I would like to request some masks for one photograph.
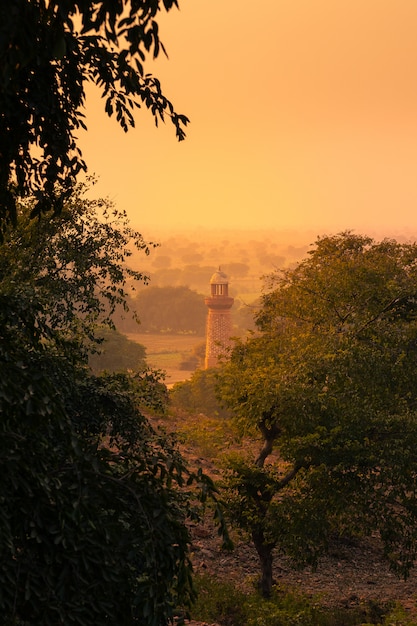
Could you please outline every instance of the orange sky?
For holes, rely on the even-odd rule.
[[[417,234],[417,0],[190,0],[179,0],[181,6],[160,20],[161,36],[170,57],[147,66],[160,78],[166,94],[191,121],[186,141],[179,144],[169,124],[156,130],[147,111],[137,113],[137,128],[125,134],[101,110],[104,101],[90,94],[87,107],[88,132],[79,139],[90,170],[101,178],[93,194],[110,196],[145,236],[151,229],[185,227],[263,229],[315,229],[317,234],[350,228],[363,234],[381,230],[393,235],[407,231]]]

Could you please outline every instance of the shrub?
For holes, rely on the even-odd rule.
[[[197,599],[192,611],[192,615],[194,619],[210,622],[216,621],[224,626],[243,626],[245,623],[245,594],[237,589],[232,583],[214,578],[207,574],[195,576],[195,587],[197,594]]]
[[[275,588],[272,597],[268,600],[263,599],[258,592],[246,593],[236,587],[232,582],[205,574],[195,576],[195,586],[197,593],[197,599],[192,611],[193,619],[209,622],[215,622],[224,626],[416,626],[417,622],[410,617],[399,604],[392,607],[370,601],[367,606],[350,609],[322,607],[318,598],[310,598],[301,593],[289,590]]]
[[[172,404],[175,408],[179,408],[191,413],[202,413],[210,417],[229,417],[231,412],[222,407],[216,395],[216,388],[217,382],[215,369],[209,369],[207,370],[197,370],[189,380],[177,383],[173,387],[170,394]]]

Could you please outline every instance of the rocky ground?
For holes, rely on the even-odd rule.
[[[283,589],[297,590],[309,596],[319,598],[320,604],[329,607],[352,608],[374,604],[382,605],[388,602],[400,602],[410,615],[417,617],[417,573],[412,573],[406,581],[399,579],[388,567],[383,558],[381,548],[377,540],[373,539],[362,543],[349,541],[335,542],[329,554],[322,559],[316,572],[312,572],[310,568],[296,571],[285,557],[277,555],[274,564],[274,574],[275,584]],[[238,587],[248,590],[252,589],[259,574],[259,570],[256,553],[250,544],[240,540],[232,553],[221,552],[218,537],[207,525],[193,528],[193,561],[196,572],[208,572],[222,579],[235,582]],[[198,622],[190,622],[194,626],[200,626]]]

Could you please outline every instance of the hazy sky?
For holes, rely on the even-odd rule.
[[[147,66],[160,78],[166,95],[174,102],[177,110],[191,119],[186,141],[178,143],[170,124],[156,129],[148,112],[137,112],[137,127],[126,134],[100,110],[105,102],[92,93],[87,104],[88,133],[79,139],[90,170],[101,178],[94,194],[109,195],[121,209],[126,209],[133,223],[145,232],[155,227],[185,227],[263,229],[313,229],[320,233],[350,228],[362,233],[378,230],[393,232],[417,231],[417,0],[179,0],[180,10],[172,9],[160,22],[160,35],[170,56]]]

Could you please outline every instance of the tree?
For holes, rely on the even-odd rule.
[[[199,369],[194,372],[189,380],[179,382],[175,383],[170,391],[170,397],[171,403],[174,407],[195,415],[201,413],[209,417],[230,418],[230,412],[220,405],[216,393],[216,373],[215,368],[205,370]]]
[[[148,409],[163,411],[167,393],[157,372],[93,376],[87,365],[88,345],[94,339],[95,324],[111,321],[110,315],[117,303],[123,304],[124,281],[142,276],[124,267],[126,251],[134,242],[147,248],[116,211],[103,222],[96,213],[100,208],[109,209],[107,203],[83,202],[79,196],[57,216],[46,215],[41,230],[37,221],[28,219],[32,204],[20,207],[17,229],[8,233],[0,251],[0,610],[4,624],[54,626],[58,624],[162,626],[173,621],[176,608],[186,609],[194,596],[188,550],[190,540],[186,522],[198,516],[198,501],[214,493],[214,484],[200,472],[190,473],[172,438],[153,428],[143,413]]]
[[[417,359],[417,245],[385,240],[381,242],[347,232],[335,236],[319,238],[309,256],[295,268],[273,273],[257,321],[258,332],[246,341],[238,342],[220,376],[222,398],[233,411],[243,432],[261,434],[263,445],[256,459],[236,459],[231,465],[229,477],[230,503],[233,518],[251,535],[261,561],[263,594],[270,595],[272,585],[272,553],[277,546],[299,561],[315,565],[335,533],[365,535],[378,531],[392,569],[406,577],[417,555],[417,503],[415,485],[417,474],[417,389],[415,383]]]
[[[88,363],[94,373],[98,374],[102,372],[124,372],[129,371],[142,372],[146,367],[146,348],[142,344],[129,340],[126,336],[115,330],[104,327],[100,329],[99,334],[102,341],[97,351],[89,355]]]
[[[126,132],[134,123],[133,109],[143,106],[150,110],[156,124],[168,118],[174,125],[178,139],[182,141],[188,118],[176,113],[172,104],[162,92],[160,82],[145,70],[145,62],[148,56],[155,58],[163,48],[156,19],[162,8],[167,11],[178,4],[176,0],[102,0],[92,3],[85,0],[11,0],[0,7],[0,235],[8,222],[16,219],[16,189],[19,195],[34,194],[36,199],[32,206],[33,216],[50,209],[59,212],[72,190],[77,176],[86,166],[77,144],[76,132],[86,128],[84,119],[85,85],[88,80],[100,89],[105,102],[105,110],[109,116],[115,114],[118,122]]]
[[[202,342],[194,346],[191,352],[183,353],[182,357],[183,357],[179,364],[179,369],[183,370],[194,371],[203,366],[204,364],[206,348],[206,342],[202,340]]]
[[[248,274],[250,268],[248,264],[240,262],[231,262],[226,265],[225,269],[234,279],[241,278],[245,278]]]
[[[156,626],[172,620],[175,609],[186,607],[193,597],[188,549],[189,539],[185,521],[193,512],[185,490],[178,490],[191,477],[173,442],[154,431],[137,407],[134,384],[125,377],[94,378],[83,371],[77,373],[69,363],[40,352],[38,344],[32,345],[32,356],[22,352],[13,372],[4,378],[6,364],[12,354],[1,344],[1,371],[2,413],[0,455],[2,503],[0,517],[0,605],[4,623],[54,625],[58,623],[91,624],[147,624]],[[13,374],[19,374],[19,384],[9,385]],[[21,394],[22,384],[26,385],[25,397]]]
[[[207,309],[204,303],[204,296],[184,286],[158,287],[150,286],[138,292],[134,303],[141,323],[136,332],[152,332],[191,333],[204,336],[207,313]]]
[[[18,205],[18,223],[16,228],[8,232],[0,248],[0,277],[3,293],[14,293],[17,285],[23,285],[32,292],[34,301],[39,303],[38,317],[63,341],[70,342],[70,350],[79,337],[78,347],[89,347],[87,339],[94,341],[97,326],[101,324],[112,326],[112,319],[116,311],[128,311],[128,295],[135,283],[148,281],[148,277],[140,271],[130,269],[127,263],[134,248],[148,255],[154,244],[145,242],[141,234],[131,228],[125,212],[117,210],[109,200],[87,200],[85,196],[88,184],[79,184],[74,190],[73,196],[64,205],[59,216],[48,214],[40,221],[31,219],[32,203],[22,202]]]
[[[209,280],[213,272],[213,266],[201,266],[193,264],[182,267],[176,267],[162,268],[152,273],[152,278],[153,284],[160,286],[175,286],[177,287],[186,286],[191,289],[197,290],[201,293],[207,293]]]

